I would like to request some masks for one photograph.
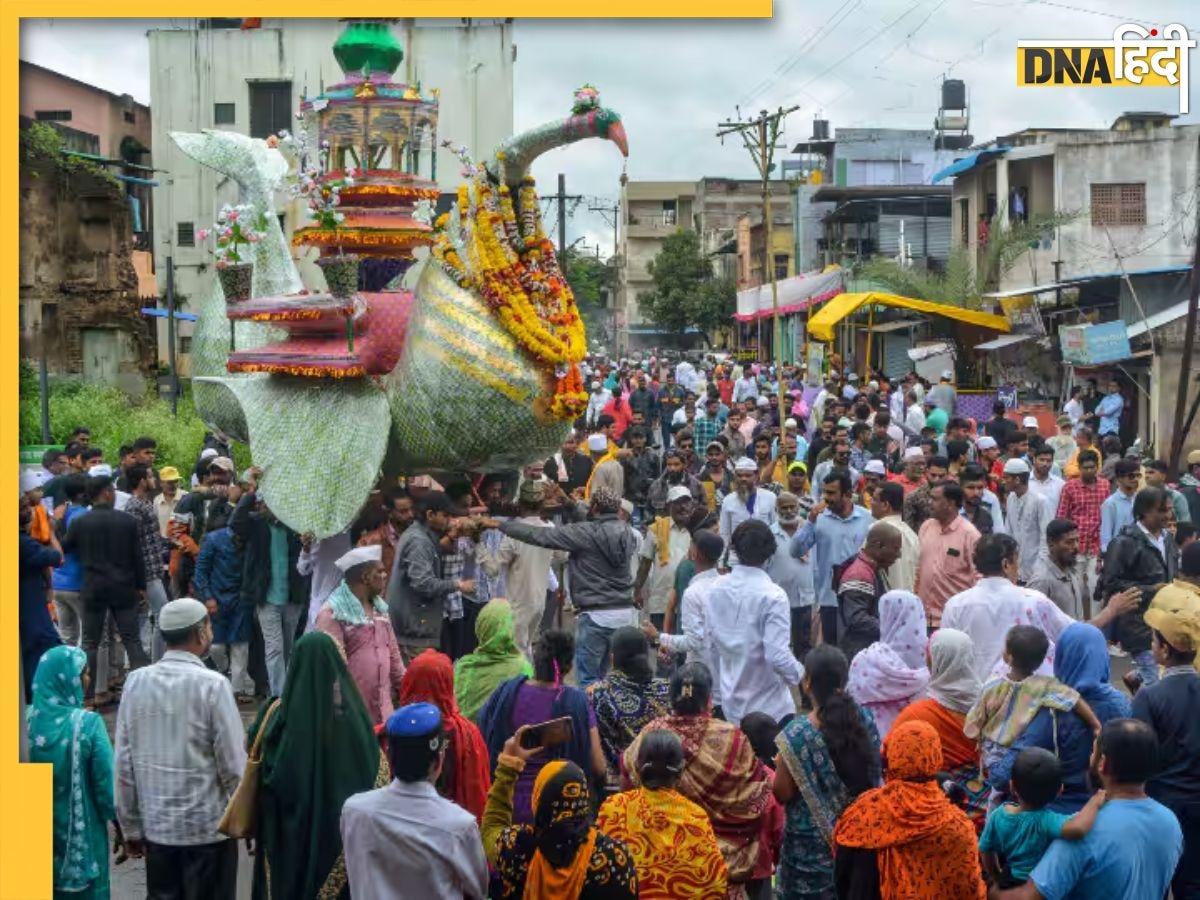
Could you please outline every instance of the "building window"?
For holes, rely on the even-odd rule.
[[[193,222],[177,222],[177,234],[176,245],[180,247],[195,247],[195,234]]]
[[[215,125],[231,125],[235,124],[235,103],[214,103],[214,114],[213,119]]]
[[[192,345],[192,336],[181,336],[179,338],[179,352],[182,354],[190,354]]]
[[[131,124],[136,123],[136,116],[134,112],[126,110],[123,114],[124,121]]]
[[[291,127],[292,109],[292,83],[288,81],[264,81],[249,83],[250,117],[250,137],[264,139]]]
[[[72,120],[72,112],[69,110],[39,110],[35,112],[35,118],[39,121],[58,121],[63,122]]]
[[[677,225],[677,214],[676,201],[672,200],[666,200],[662,202],[662,221],[664,225],[669,226]]]
[[[776,254],[774,257],[774,263],[775,279],[779,280],[788,278],[789,258],[786,254]]]
[[[1093,225],[1121,226],[1145,226],[1146,219],[1145,183],[1094,183],[1090,186],[1091,194],[1091,213]]]

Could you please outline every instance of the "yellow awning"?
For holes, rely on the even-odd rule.
[[[829,300],[814,313],[808,323],[808,333],[814,339],[828,342],[833,340],[833,330],[835,325],[865,305],[879,305],[903,308],[933,315],[941,316],[1007,333],[1011,330],[1007,317],[933,302],[877,292],[842,293]]]

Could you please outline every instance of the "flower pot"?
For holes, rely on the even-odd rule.
[[[227,302],[241,302],[249,299],[251,294],[253,267],[253,263],[240,263],[217,268],[217,275]]]
[[[321,268],[325,278],[329,292],[335,297],[342,299],[353,297],[357,293],[360,260],[358,256],[345,256],[339,255],[319,258],[316,262]]]

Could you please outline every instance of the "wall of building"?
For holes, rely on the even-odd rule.
[[[153,330],[139,310],[143,303],[138,294],[138,276],[133,264],[129,209],[122,190],[95,176],[64,173],[49,162],[22,160],[20,175],[19,301],[22,357],[38,357],[44,340],[49,370],[53,373],[101,378],[115,385],[139,390],[156,363]],[[86,350],[99,357],[103,344],[105,360],[84,360]]]
[[[933,174],[951,163],[961,152],[934,149],[934,132],[927,130],[872,128],[837,128],[830,177],[832,183],[842,186],[914,184],[930,184]]]
[[[188,29],[150,31],[151,95],[155,110],[154,139],[159,151],[156,164],[172,173],[157,197],[160,216],[154,239],[160,261],[173,252],[177,293],[195,305],[212,289],[211,256],[206,248],[173,246],[178,222],[191,222],[197,230],[210,224],[223,204],[237,202],[237,188],[228,179],[195,163],[178,150],[168,136],[171,131],[197,131],[216,127],[249,134],[251,80],[291,81],[293,112],[303,99],[344,78],[331,48],[345,24],[335,19],[264,19],[261,29],[196,29],[194,19]],[[514,132],[513,69],[515,54],[511,25],[500,19],[451,20],[417,19],[400,21],[392,27],[406,54],[394,79],[440,89],[439,137],[468,145],[476,157],[485,154]],[[454,191],[461,179],[459,162],[449,151],[438,149],[438,183],[444,192]],[[214,125],[215,103],[234,103],[233,125]],[[305,222],[297,207],[286,212],[285,227],[288,232]],[[181,322],[180,335],[185,349],[190,337],[190,324]],[[165,357],[166,325],[160,322],[160,342]],[[165,288],[165,267],[159,264],[159,286]],[[307,265],[301,267],[303,277],[315,278]],[[181,370],[188,364],[181,356]]]
[[[58,122],[69,128],[97,136],[99,154],[114,158],[119,157],[121,142],[127,136],[132,136],[147,148],[152,147],[152,127],[149,107],[137,103],[129,96],[122,97],[21,60],[19,72],[19,99],[20,115],[36,120],[38,111],[70,111],[71,119]],[[126,113],[132,114],[134,122],[126,121]]]

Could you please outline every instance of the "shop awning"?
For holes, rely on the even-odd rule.
[[[843,272],[839,266],[831,266],[826,270],[803,273],[778,281],[776,287],[780,315],[790,315],[838,295],[843,290]],[[770,284],[742,290],[737,292],[737,311],[734,316],[736,320],[744,322],[773,316],[774,307]]]
[[[1006,333],[1012,330],[1006,317],[934,302],[878,292],[844,293],[831,299],[817,312],[813,315],[808,324],[809,335],[814,339],[828,342],[833,340],[833,327],[865,305],[878,305],[908,309],[916,312],[948,318]]]
[[[981,351],[989,351],[998,349],[1027,341],[1038,337],[1038,335],[1030,334],[1007,334],[975,346],[974,350]]]
[[[875,333],[887,333],[921,325],[924,321],[916,319],[902,319],[874,325],[866,330]]]
[[[1187,315],[1188,301],[1185,300],[1150,316],[1133,324],[1128,324],[1127,331],[1127,337],[1131,339],[1143,335],[1149,330],[1161,327],[1177,320]],[[1197,306],[1200,308],[1200,301]]]
[[[1006,146],[982,150],[959,159],[950,165],[936,173],[932,178],[932,182],[936,183],[946,178],[961,174],[991,159],[1005,154],[1013,148]]]
[[[171,316],[167,309],[159,308],[141,308],[140,312],[145,315],[161,318],[167,318]],[[177,320],[193,322],[197,321],[197,315],[192,313],[184,312],[176,310],[173,317]]]
[[[1181,274],[1190,272],[1191,265],[1182,265],[1121,272],[1113,272],[1080,276],[1046,284],[983,294],[984,298],[999,299],[1025,295],[1046,293],[1058,290],[1076,287],[1093,282],[1128,277],[1132,278],[1161,275]]]

